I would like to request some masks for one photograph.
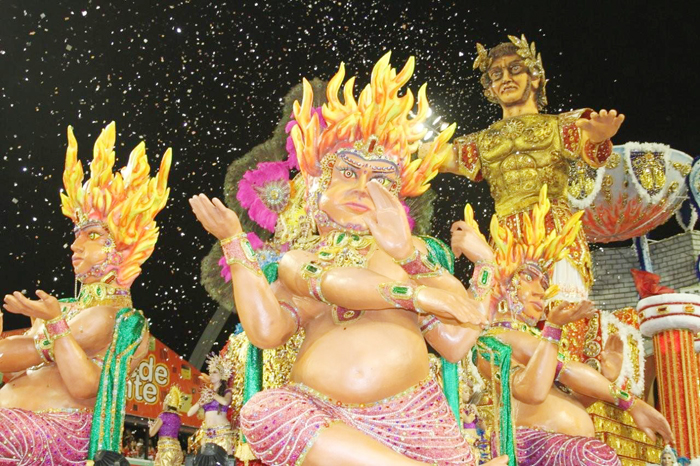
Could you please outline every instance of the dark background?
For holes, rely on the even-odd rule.
[[[268,138],[280,118],[280,99],[303,77],[329,79],[342,59],[363,87],[373,64],[387,49],[394,52],[393,64],[399,68],[411,54],[418,59],[412,89],[428,81],[428,97],[436,114],[458,124],[457,135],[483,128],[500,116],[500,110],[483,100],[477,74],[471,68],[477,41],[489,47],[506,40],[506,34],[525,34],[541,50],[548,79],[549,113],[583,107],[616,108],[628,116],[615,142],[637,141],[662,142],[694,156],[699,142],[697,45],[699,41],[694,12],[655,2],[650,6],[562,2],[464,2],[288,1],[133,1],[79,0],[38,1],[0,0],[0,266],[2,293],[40,288],[63,297],[73,294],[73,277],[68,246],[72,240],[72,223],[60,213],[59,193],[65,153],[67,124],[74,125],[84,166],[91,160],[92,145],[101,128],[113,119],[117,124],[117,167],[123,166],[130,150],[142,139],[146,141],[154,171],[165,148],[174,148],[174,162],[170,177],[171,195],[167,208],[158,216],[162,237],[132,290],[135,304],[151,319],[151,332],[187,359],[217,306],[199,285],[199,263],[214,241],[196,222],[185,199],[198,192],[221,196],[227,164]],[[477,216],[486,221],[493,210],[484,184],[472,185],[456,178],[439,177],[435,233],[446,240],[449,223],[459,218],[466,200],[477,206]],[[27,327],[28,319],[5,314],[5,329]],[[680,231],[673,220],[650,235],[658,239]],[[219,338],[220,345],[233,328],[236,318],[232,316]]]

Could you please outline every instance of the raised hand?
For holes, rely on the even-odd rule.
[[[558,304],[557,306],[550,310],[547,316],[547,321],[562,327],[570,323],[586,318],[590,318],[596,311],[591,301],[585,300],[577,303],[573,303],[564,301]]]
[[[376,181],[372,181],[367,184],[367,188],[376,210],[365,213],[363,217],[378,246],[393,258],[399,260],[408,258],[414,251],[414,247],[406,213],[399,199]]]
[[[621,371],[624,358],[624,343],[618,333],[610,334],[607,340],[603,351],[601,354],[601,374],[613,383],[617,379]]]
[[[465,221],[456,221],[451,228],[451,247],[456,259],[463,255],[472,262],[476,262],[480,260],[493,261],[494,255],[493,250],[480,232]]]
[[[576,121],[576,126],[581,129],[590,141],[595,144],[600,143],[614,136],[618,131],[625,118],[624,114],[618,114],[616,110],[605,111],[604,109],[599,112],[592,112],[588,119],[582,118]]]
[[[56,298],[38,289],[35,294],[41,299],[37,300],[30,300],[21,293],[17,291],[10,295],[5,295],[3,307],[9,312],[16,314],[20,314],[25,315],[31,318],[37,318],[45,320],[50,320],[61,315],[61,311],[60,304]]]
[[[220,240],[230,237],[242,232],[242,228],[237,215],[223,204],[219,199],[215,198],[211,201],[205,194],[200,194],[192,197],[189,201],[192,209],[198,220],[206,230]]]
[[[656,433],[660,433],[665,442],[673,444],[675,440],[669,424],[662,414],[646,403],[639,399],[636,399],[633,406],[629,412],[639,429],[649,436],[652,441],[656,442]]]
[[[481,328],[485,328],[488,322],[487,317],[476,308],[471,306],[463,299],[450,292],[438,288],[428,287],[420,289],[414,300],[418,308],[424,312],[433,315],[443,322],[450,324],[454,324]]]

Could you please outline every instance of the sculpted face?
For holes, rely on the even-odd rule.
[[[523,304],[523,310],[518,316],[519,319],[531,326],[536,325],[541,318],[544,311],[544,298],[547,287],[542,273],[533,269],[526,269],[518,272],[519,282],[519,287],[517,293],[518,300]]]
[[[83,277],[83,283],[90,283],[99,281],[102,276],[91,274],[108,259],[108,254],[107,250],[112,242],[108,232],[105,228],[98,225],[90,225],[76,232],[75,239],[70,248],[73,252],[72,263],[76,276]]]
[[[506,107],[521,105],[532,99],[534,104],[535,92],[539,85],[539,79],[532,79],[522,58],[517,55],[506,55],[499,58],[495,59],[488,71],[489,78],[491,82],[489,89],[501,106]]]
[[[339,153],[332,171],[329,187],[321,194],[319,201],[319,209],[327,215],[333,222],[347,228],[364,230],[368,229],[362,216],[367,212],[376,209],[367,189],[367,184],[373,180],[381,183],[388,189],[399,180],[398,166],[390,161],[378,160],[367,161],[360,155],[347,151]]]

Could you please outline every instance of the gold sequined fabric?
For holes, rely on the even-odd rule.
[[[166,437],[162,437],[158,439],[157,452],[154,462],[154,466],[180,466],[184,461],[184,456],[179,442],[177,439]]]

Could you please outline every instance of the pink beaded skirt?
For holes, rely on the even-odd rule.
[[[613,449],[595,438],[576,436],[572,436],[523,427],[518,427],[516,433],[518,466],[620,466],[621,462]]]
[[[86,460],[93,413],[85,410],[59,410],[48,412],[35,412],[14,408],[0,408],[0,465],[84,465]]]
[[[319,432],[335,422],[342,422],[375,439],[392,449],[412,459],[438,465],[476,465],[476,459],[461,433],[442,391],[436,382],[430,379],[388,399],[362,405],[350,405],[332,400],[301,384],[294,384],[278,389],[266,390],[255,395],[241,410],[241,427],[253,452],[266,464],[273,466],[301,464]]]

